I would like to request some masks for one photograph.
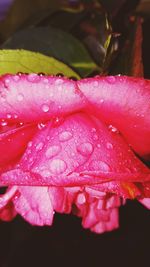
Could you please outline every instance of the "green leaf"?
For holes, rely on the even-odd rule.
[[[10,39],[2,45],[2,48],[17,49],[15,48],[39,52],[46,55],[54,57],[68,65],[77,71],[81,77],[85,77],[94,71],[99,69],[95,62],[91,58],[89,54],[83,44],[77,39],[70,34],[56,28],[50,27],[40,27],[38,28],[33,28],[21,31],[17,33]]]
[[[57,73],[61,73],[68,77],[72,76],[78,78],[80,78],[73,70],[63,63],[57,60],[52,57],[50,57],[43,55],[42,54],[24,50],[0,50],[0,74],[10,73],[14,74],[18,72],[31,73],[39,73],[41,72],[47,74],[52,74],[56,75]]]

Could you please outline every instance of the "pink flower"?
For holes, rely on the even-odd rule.
[[[6,193],[0,198],[0,219],[5,220],[10,220],[18,213],[26,220],[34,225],[52,225],[54,212],[67,213],[72,212],[82,218],[82,226],[95,232],[100,233],[118,228],[118,207],[128,199],[136,198],[147,207],[150,208],[150,170],[140,159],[149,160],[150,156],[150,119],[149,115],[150,105],[150,81],[139,78],[134,78],[122,76],[96,77],[75,81],[60,77],[44,76],[33,74],[25,75],[6,75],[0,78],[0,115],[1,125],[0,148],[0,164],[1,168],[0,181],[0,186],[8,186]]]

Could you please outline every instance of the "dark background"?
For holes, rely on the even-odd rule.
[[[27,267],[34,266],[38,267],[61,266],[85,266],[89,267],[108,266],[118,266],[122,267],[129,266],[149,266],[150,220],[150,211],[149,211],[136,201],[128,201],[126,205],[120,208],[120,228],[118,230],[100,235],[95,234],[82,228],[80,219],[70,215],[55,215],[54,223],[52,227],[34,227],[30,225],[18,216],[14,221],[7,223],[1,221],[0,228],[0,267]],[[150,78],[150,69],[149,65],[150,59],[150,54],[149,50],[150,46],[150,19],[146,19],[143,25],[143,35],[144,39],[143,46],[143,56],[145,76],[146,78]]]
[[[118,230],[100,235],[95,234],[82,228],[80,223],[80,219],[70,215],[56,215],[54,223],[52,227],[32,227],[18,216],[13,222],[7,223],[1,223],[0,228],[1,243],[0,248],[0,267],[21,267],[34,266],[38,267],[43,266],[45,267],[50,266],[85,266],[89,267],[108,266],[119,266],[123,267],[128,266],[148,266],[149,258],[149,250],[150,232],[149,228],[150,222],[150,212],[135,201],[129,202],[126,205],[120,209],[120,228]]]

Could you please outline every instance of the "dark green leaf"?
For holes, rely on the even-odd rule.
[[[21,31],[17,33],[10,39],[2,45],[2,48],[17,49],[15,48],[29,50],[39,52],[46,55],[54,57],[70,66],[75,69],[75,71],[79,73],[80,76],[84,77],[88,75],[92,72],[99,69],[89,55],[82,43],[70,34],[64,32],[58,29],[55,29],[51,27],[42,28],[34,28]]]
[[[32,52],[23,50],[0,50],[0,74],[10,73],[14,74],[18,72],[29,73],[39,73],[41,72],[47,74],[54,74],[61,73],[68,77],[73,76],[77,78],[79,78],[79,76],[71,69],[66,65],[59,61],[51,57],[46,56],[39,53]]]

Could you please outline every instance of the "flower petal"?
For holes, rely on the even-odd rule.
[[[92,114],[95,108],[96,115],[107,124],[116,127],[124,136],[127,141],[139,155],[143,156],[148,158],[150,154],[150,120],[149,112],[150,108],[150,81],[141,78],[137,78],[122,76],[111,76],[107,77],[101,77],[86,79],[81,80],[77,82],[79,88],[83,93],[92,105]],[[114,129],[112,126],[112,131]]]
[[[25,150],[28,142],[29,142],[37,130],[38,129],[37,126],[33,125],[25,125],[25,126],[18,128],[16,128],[7,132],[0,134],[0,166],[3,167],[5,165],[14,161],[19,157],[20,157]]]
[[[31,122],[47,120],[50,118],[57,116],[63,116],[64,114],[71,113],[81,109],[85,104],[85,99],[83,95],[78,88],[75,81],[70,80],[66,78],[62,78],[47,76],[40,76],[36,74],[22,75],[5,75],[0,78],[0,118],[7,120],[8,114],[12,115],[9,120],[12,121]]]
[[[67,117],[57,125],[50,122],[46,124],[44,128],[37,132],[32,140],[26,150],[18,165],[13,169],[7,172],[1,173],[1,184],[36,185],[75,186],[91,184],[93,185],[99,183],[113,181],[143,182],[150,179],[150,171],[134,154],[118,133],[113,133],[103,124],[99,122],[93,117],[88,116],[83,113],[75,114]]]
[[[20,195],[13,200],[14,205],[16,210],[22,217],[33,225],[51,225],[53,220],[53,214],[54,214],[50,198],[49,199],[48,188],[46,187],[27,187],[20,186],[18,189]]]

